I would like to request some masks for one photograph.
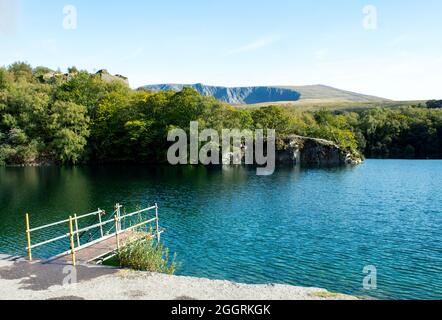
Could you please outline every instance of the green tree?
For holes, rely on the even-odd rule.
[[[427,108],[432,109],[437,109],[442,108],[442,100],[431,100],[426,103]]]
[[[27,63],[23,62],[15,62],[8,67],[8,70],[12,75],[17,82],[22,81],[28,82],[32,82],[34,80],[32,67]]]
[[[50,130],[51,140],[50,146],[55,157],[63,163],[78,163],[84,154],[84,150],[87,143],[87,139],[90,132],[88,128],[89,120],[86,107],[70,102],[56,101],[51,108],[51,113],[48,120],[48,129]]]
[[[4,90],[9,88],[13,82],[13,77],[9,72],[9,71],[4,68],[0,68],[0,90]]]
[[[290,125],[290,118],[286,111],[282,107],[276,106],[269,106],[267,107],[263,107],[259,109],[252,111],[251,116],[254,122],[254,127],[257,129],[275,129],[277,136],[283,136],[292,132]]]

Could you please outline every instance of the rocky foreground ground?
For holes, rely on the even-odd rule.
[[[323,289],[298,287],[285,285],[246,285],[223,281],[141,272],[101,266],[80,265],[73,269],[70,265],[50,264],[40,262],[28,263],[26,260],[3,256],[0,259],[0,299],[9,300],[148,300],[292,300],[338,300],[356,299],[355,297],[331,293]]]

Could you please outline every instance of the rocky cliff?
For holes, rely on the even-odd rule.
[[[362,159],[356,155],[344,150],[334,143],[330,141],[293,135],[283,138],[279,144],[277,149],[276,158],[276,163],[312,166],[339,166],[348,164],[351,165],[356,165],[361,163]]]
[[[236,87],[232,88],[226,87],[209,86],[201,84],[186,85],[184,84],[162,84],[158,85],[149,85],[142,88],[155,91],[162,91],[166,90],[181,91],[184,87],[189,87],[195,90],[204,96],[214,96],[217,100],[236,105],[261,103],[283,101],[297,101],[301,97],[300,93],[294,90],[286,88],[268,87]]]

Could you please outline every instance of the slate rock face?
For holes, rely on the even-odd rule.
[[[277,140],[276,145],[275,164],[312,167],[336,167],[348,165],[360,165],[363,161],[360,156],[343,149],[333,142],[326,140],[306,137],[295,135],[291,135]],[[232,164],[234,159],[235,153],[229,153],[219,162],[223,164]],[[236,160],[245,165],[245,157],[246,153],[244,147],[241,150],[241,159]]]
[[[341,148],[333,142],[325,140],[292,135],[283,139],[281,144],[279,144],[276,156],[276,162],[278,163],[311,166],[332,167],[346,165],[357,165],[362,163],[362,159]]]

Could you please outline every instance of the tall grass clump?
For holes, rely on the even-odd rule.
[[[117,253],[117,257],[120,267],[124,268],[128,268],[141,271],[145,271],[169,274],[174,274],[176,270],[176,255],[170,256],[168,248],[152,239],[151,237],[147,236],[144,238],[128,244],[119,249]]]

